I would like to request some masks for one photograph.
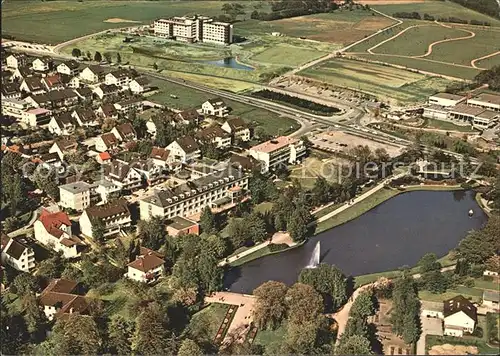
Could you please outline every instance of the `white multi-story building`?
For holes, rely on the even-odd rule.
[[[19,237],[15,237],[11,238],[4,234],[2,234],[1,239],[1,255],[0,259],[3,264],[7,264],[19,271],[25,272],[29,273],[35,266],[35,262],[34,251],[32,247],[28,245],[27,241],[24,239]]]
[[[140,216],[142,220],[148,220],[153,217],[156,216],[168,219],[176,216],[187,217],[200,213],[206,207],[217,208],[227,204],[233,204],[239,202],[248,186],[248,175],[236,169],[230,167],[225,169],[178,186],[170,190],[155,190],[154,194],[145,198],[140,201]]]
[[[233,42],[233,25],[229,24],[229,23],[217,22],[208,17],[200,16],[195,16],[191,17],[174,17],[167,19],[159,19],[154,22],[154,32],[156,36],[170,38],[174,39],[178,41],[193,43],[194,42],[204,42],[220,44],[229,44]]]
[[[22,118],[23,117],[23,113],[28,109],[29,105],[26,101],[17,99],[3,99],[2,102],[1,109],[2,111],[2,115],[6,116],[10,116],[18,118]]]
[[[482,93],[467,100],[467,105],[486,109],[499,112],[500,110],[500,95],[487,93]]]
[[[102,224],[104,231],[104,236],[110,236],[119,233],[123,227],[127,227],[131,225],[131,216],[127,202],[123,199],[119,199],[102,205],[92,206],[86,209],[79,219],[80,227],[82,234],[93,238],[93,229],[98,221]]]
[[[93,196],[93,189],[95,189],[95,186],[88,183],[81,181],[71,183],[59,186],[60,198],[59,204],[61,207],[82,211],[91,205],[91,201]]]
[[[428,102],[432,105],[438,105],[444,107],[454,106],[462,102],[465,102],[466,98],[465,96],[447,93],[439,93],[429,97]]]
[[[281,136],[252,147],[249,150],[249,155],[262,163],[261,166],[262,172],[267,172],[278,167],[278,166],[283,164],[285,165],[299,161],[306,153],[306,148],[304,144],[301,140],[285,136]]]
[[[166,147],[170,152],[170,154],[173,160],[184,163],[194,160],[200,157],[201,153],[199,146],[193,138],[189,136],[186,136],[179,138],[171,143]]]

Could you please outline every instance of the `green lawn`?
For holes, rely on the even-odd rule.
[[[139,296],[135,295],[133,291],[122,281],[119,281],[111,287],[110,293],[102,294],[98,294],[98,298],[104,301],[104,307],[107,315],[111,316],[116,314],[120,315],[126,319],[133,320],[135,319],[136,315],[133,314],[131,306],[136,302],[140,300]],[[93,290],[89,290],[89,296],[91,296],[97,292]]]
[[[224,100],[233,110],[231,114],[240,116],[247,122],[255,126],[262,126],[270,135],[282,134],[286,134],[297,130],[300,126],[295,120],[282,117],[269,111],[229,100]],[[200,107],[203,102],[214,97],[213,95],[182,86],[168,81],[155,79],[152,84],[160,88],[160,92],[147,98],[150,100],[158,102],[172,108],[179,109],[187,109],[196,107]],[[174,95],[178,98],[173,98],[169,95]]]
[[[269,212],[272,208],[273,207],[273,203],[271,202],[264,202],[259,204],[254,207],[254,210],[260,213],[265,213]]]
[[[457,286],[456,288],[450,289],[443,293],[439,294],[435,294],[428,291],[419,291],[419,298],[423,300],[438,302],[444,301],[445,300],[450,299],[458,295],[461,295],[475,302],[479,302],[481,299],[483,294],[483,290],[481,289],[465,287],[466,286]]]
[[[427,53],[430,44],[441,40],[467,36],[469,32],[462,31],[458,29],[452,29],[429,23],[429,26],[416,27],[408,30],[393,40],[387,42],[372,51],[375,53],[391,54],[409,56],[414,56],[423,55]]]
[[[27,40],[51,44],[55,44],[81,36],[112,28],[124,27],[135,23],[111,23],[103,21],[114,18],[137,21],[144,24],[148,24],[153,20],[159,17],[164,17],[201,14],[209,16],[221,14],[221,1],[215,1],[86,1],[82,2],[72,1],[53,1],[49,2],[31,1],[5,1],[2,5],[2,29],[3,35],[7,34],[21,40]],[[242,1],[251,10],[251,1]]]
[[[473,132],[476,131],[469,126],[462,126],[456,125],[450,122],[439,120],[429,119],[425,119],[425,122],[423,127],[430,128],[434,128],[444,130],[454,131],[467,132]]]
[[[490,68],[497,65],[500,65],[500,54],[498,54],[496,55],[483,60],[476,62],[476,66],[480,67],[481,68]]]
[[[199,341],[200,339],[208,342],[213,341],[223,321],[229,307],[227,304],[212,303],[197,313],[193,315],[188,326],[187,325],[186,333],[194,339]]]
[[[259,329],[254,340],[254,344],[260,345],[265,348],[269,347],[274,350],[271,345],[275,343],[280,345],[286,333],[286,321],[275,330],[267,329],[269,330],[263,330]]]
[[[329,53],[312,49],[306,50],[304,48],[281,44],[267,49],[250,58],[257,62],[277,65],[293,67],[309,62],[320,57],[324,56]]]

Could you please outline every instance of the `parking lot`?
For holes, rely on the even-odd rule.
[[[402,148],[399,146],[379,142],[341,131],[329,131],[312,135],[308,138],[315,147],[326,151],[335,152],[346,152],[360,145],[369,147],[373,151],[380,148],[384,148],[391,157],[394,157],[402,153]]]

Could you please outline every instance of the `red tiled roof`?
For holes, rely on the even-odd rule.
[[[103,152],[99,153],[99,156],[101,160],[106,160],[111,159],[111,155],[107,152]]]
[[[63,212],[52,213],[44,209],[43,209],[39,219],[42,223],[47,231],[52,235],[58,238],[62,236],[64,232],[60,228],[62,225],[71,226],[71,223],[67,214]]]

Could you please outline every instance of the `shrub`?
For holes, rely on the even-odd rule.
[[[285,250],[289,248],[290,247],[286,244],[275,244],[271,243],[268,247],[271,252],[276,252]]]

